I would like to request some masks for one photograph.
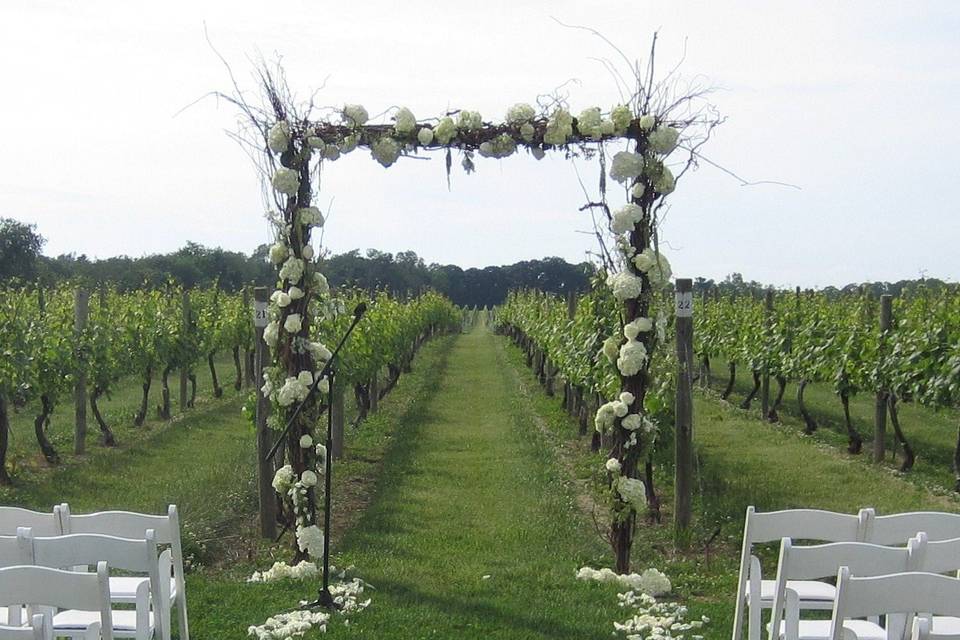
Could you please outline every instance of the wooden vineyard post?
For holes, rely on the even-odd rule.
[[[879,463],[883,461],[885,450],[885,438],[888,389],[878,389],[876,395],[873,458],[873,463]],[[885,294],[880,297],[880,331],[882,336],[890,330],[892,323],[892,295]],[[882,358],[885,354],[885,349],[881,353]]]
[[[273,486],[274,464],[267,456],[273,444],[271,432],[267,422],[270,411],[270,402],[262,390],[262,384],[256,384],[256,422],[258,469],[259,522],[261,535],[265,538],[274,539],[277,535],[276,527],[277,515],[277,500]],[[254,294],[253,318],[255,337],[255,355],[254,359],[255,379],[262,381],[263,371],[270,361],[270,350],[263,338],[264,330],[268,322],[268,289],[264,287],[255,287]]]
[[[85,452],[85,443],[87,427],[87,417],[86,410],[88,398],[87,389],[87,381],[85,369],[82,365],[77,373],[74,391],[75,407],[75,426],[74,449],[75,454],[80,455]],[[78,289],[75,293],[75,334],[78,339],[86,328],[89,310],[89,292],[83,289]]]
[[[182,361],[179,374],[179,406],[181,412],[185,412],[188,404],[188,368],[185,362]],[[189,336],[190,326],[190,303],[188,291],[184,290],[182,293],[182,329],[184,337]]]
[[[675,307],[676,319],[676,348],[678,367],[676,380],[675,435],[675,508],[674,513],[675,533],[680,534],[688,529],[691,521],[693,452],[692,402],[693,342],[693,327],[692,280],[687,278],[676,279]]]
[[[763,362],[761,393],[761,420],[766,420],[769,414],[770,400],[770,386],[769,353],[765,355]],[[764,328],[764,338],[770,339],[773,320],[774,300],[774,293],[772,289],[768,289],[765,293]]]

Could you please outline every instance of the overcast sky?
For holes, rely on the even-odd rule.
[[[708,165],[684,178],[673,197],[664,233],[676,274],[719,278],[734,271],[771,284],[813,286],[920,276],[960,279],[960,166],[955,155],[960,135],[955,119],[960,98],[960,2],[731,2],[511,0],[472,2],[187,1],[5,0],[0,5],[0,141],[0,216],[35,223],[47,242],[45,254],[139,255],[175,250],[190,241],[247,252],[270,239],[256,174],[240,148],[224,132],[237,126],[234,107],[210,98],[173,116],[208,91],[230,89],[227,73],[204,39],[204,26],[244,87],[253,90],[252,58],[282,56],[290,84],[304,97],[325,83],[316,100],[323,105],[363,103],[371,114],[406,105],[421,119],[458,107],[480,110],[486,120],[500,120],[511,103],[528,102],[566,82],[571,110],[617,103],[616,85],[594,58],[615,55],[601,40],[556,24],[552,18],[597,28],[633,58],[644,58],[653,30],[660,30],[659,67],[666,71],[686,53],[680,73],[716,86],[712,101],[728,119],[704,151],[708,157],[750,180],[776,180],[799,185],[800,190],[769,185],[747,187]],[[319,205],[332,208],[324,245],[335,252],[371,247],[390,252],[413,249],[427,261],[478,267],[552,255],[578,262],[593,245],[586,216],[576,210],[585,201],[575,171],[595,186],[596,167],[549,156],[539,163],[524,154],[503,160],[479,159],[471,177],[455,169],[449,192],[440,155],[432,161],[402,160],[386,171],[360,150],[326,168]]]

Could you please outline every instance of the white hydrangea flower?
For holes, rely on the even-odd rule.
[[[392,137],[384,136],[374,142],[371,146],[371,155],[385,168],[390,166],[396,162],[400,155],[401,149],[400,145]]]
[[[643,418],[638,414],[630,414],[621,419],[621,426],[625,429],[631,431],[635,431],[642,428],[643,424]]]
[[[635,375],[641,370],[647,359],[647,352],[644,344],[636,340],[629,340],[620,347],[620,355],[617,361],[617,365],[618,369],[623,376],[628,377]]]
[[[291,286],[287,292],[290,300],[297,300],[303,298],[304,294],[303,290],[295,286]]]
[[[535,128],[533,124],[526,122],[520,126],[520,133],[523,140],[529,143],[534,140],[535,134]]]
[[[614,126],[614,133],[619,136],[624,135],[627,131],[633,118],[633,114],[629,107],[625,105],[619,105],[614,107],[611,113],[610,118]]]
[[[479,112],[466,110],[462,110],[459,114],[458,121],[458,129],[465,131],[471,131],[479,129],[482,127],[482,119]]]
[[[296,531],[297,543],[301,551],[305,551],[311,557],[318,558],[322,557],[323,553],[324,538],[323,533],[316,524],[305,527],[298,527]]]
[[[573,135],[573,116],[565,109],[558,107],[550,117],[547,124],[543,139],[545,143],[557,146],[565,144],[569,138]]]
[[[631,194],[632,198],[639,200],[644,195],[646,186],[643,182],[637,181],[634,185],[631,190]]]
[[[613,135],[615,128],[615,126],[612,120],[608,119],[602,119],[600,127],[600,131],[601,135],[606,136]]]
[[[671,193],[675,190],[675,178],[668,167],[664,166],[658,177],[653,184],[654,190],[662,195],[667,195]]]
[[[264,329],[263,339],[266,344],[272,348],[276,347],[277,342],[279,335],[279,324],[275,321],[270,321]]]
[[[419,130],[417,135],[418,141],[421,145],[428,145],[433,142],[434,137],[434,133],[432,129],[428,126],[424,126]]]
[[[291,301],[291,297],[285,292],[281,290],[275,290],[269,299],[279,307],[283,308],[289,305]]]
[[[521,126],[530,121],[535,117],[536,113],[533,107],[525,103],[517,103],[508,109],[506,117],[507,123],[513,126]]]
[[[626,270],[607,276],[607,284],[611,289],[616,299],[622,302],[628,300],[636,299],[640,294],[642,290],[642,279]]]
[[[301,436],[299,442],[299,446],[304,449],[313,447],[313,439],[310,434],[305,434]]]
[[[616,475],[620,473],[621,469],[621,464],[617,458],[610,458],[606,461],[605,466],[606,470],[612,474]]]
[[[298,382],[305,387],[308,388],[313,384],[314,380],[313,373],[308,370],[302,370],[297,377]]]
[[[279,273],[280,280],[286,280],[292,283],[298,283],[302,278],[305,266],[304,260],[291,256],[285,262]]]
[[[290,334],[296,334],[302,329],[302,319],[301,315],[296,313],[288,315],[284,322],[284,330]]]
[[[300,483],[305,487],[310,488],[316,486],[318,481],[318,477],[316,473],[310,470],[306,470],[302,472],[300,479]]]
[[[329,293],[330,289],[329,284],[326,278],[321,272],[317,271],[314,275],[315,281],[314,287],[317,292],[321,295],[325,295]]]
[[[577,118],[577,128],[582,136],[595,140],[599,140],[602,136],[602,117],[599,107],[594,107],[583,110]]]
[[[270,247],[269,254],[270,261],[275,264],[279,264],[288,258],[289,251],[286,245],[281,242],[277,242]]]
[[[290,127],[288,121],[279,121],[272,126],[268,133],[268,146],[273,153],[282,153],[287,150],[290,142]]]
[[[415,130],[417,123],[414,115],[408,108],[404,107],[399,109],[396,115],[394,130],[403,137],[411,133]]]
[[[338,160],[341,154],[340,148],[336,144],[330,143],[324,148],[323,153],[323,159],[328,160],[332,162]]]
[[[502,158],[509,156],[516,150],[516,142],[507,134],[501,134],[492,140],[481,143],[479,150],[480,155],[485,157]]]
[[[326,145],[322,138],[315,136],[308,136],[307,139],[307,144],[310,148],[320,152],[322,154],[324,150]]]
[[[302,248],[301,253],[305,260],[312,260],[315,254],[313,247],[308,244]]]
[[[332,354],[326,346],[318,342],[310,342],[307,347],[314,360],[320,362],[325,362],[331,358]]]
[[[297,194],[300,185],[298,171],[284,167],[280,167],[273,176],[272,181],[272,186],[279,192],[285,195],[292,196]]]
[[[275,473],[272,483],[273,488],[281,495],[285,495],[293,485],[294,479],[294,473],[291,465],[288,464],[278,469]]]
[[[650,114],[646,114],[641,116],[639,120],[639,127],[644,131],[652,130],[656,123],[654,115]]]
[[[442,145],[448,144],[458,133],[457,126],[451,117],[443,117],[440,121],[436,128],[434,130],[436,140]]]
[[[618,399],[611,402],[612,407],[614,415],[619,418],[622,418],[626,416],[628,412],[628,406],[623,402]]]
[[[301,401],[306,397],[307,389],[296,377],[288,377],[280,389],[277,394],[277,400],[280,405],[285,407],[291,405],[295,402]]]
[[[648,148],[651,152],[663,155],[668,155],[676,148],[679,138],[679,131],[672,127],[666,126],[661,126],[650,133],[647,138]]]
[[[300,208],[297,212],[297,220],[301,225],[322,227],[324,223],[324,218],[318,207],[312,206],[310,207]]]
[[[639,317],[624,327],[624,334],[626,338],[631,340],[636,339],[639,333],[651,331],[653,328],[653,321],[649,318]]]
[[[316,455],[320,462],[318,463],[322,466],[326,460],[327,454],[327,450],[324,444],[321,443],[316,445]]]
[[[641,175],[644,169],[644,160],[642,155],[632,152],[622,151],[615,154],[612,160],[610,173],[610,177],[618,182],[625,183]]]
[[[631,506],[634,510],[639,511],[643,509],[646,505],[645,484],[640,480],[621,476],[617,483],[617,490],[623,502]]]
[[[672,269],[667,258],[662,253],[658,253],[653,247],[649,247],[635,256],[633,261],[637,269],[645,273],[653,286],[661,287],[667,284],[672,276]]]
[[[344,137],[339,146],[339,152],[346,155],[356,149],[360,141],[360,137],[359,134],[352,134]]]
[[[610,225],[611,231],[616,234],[622,234],[633,230],[636,225],[644,218],[644,211],[639,205],[629,203],[614,212]]]
[[[603,433],[609,430],[613,427],[616,417],[613,404],[608,402],[598,408],[595,418],[595,427],[598,432]]]
[[[275,562],[269,570],[262,572],[257,571],[246,581],[253,583],[268,583],[277,582],[283,580],[299,580],[316,577],[319,573],[318,569],[315,563],[304,560],[293,566],[291,566],[281,561]]]
[[[354,104],[348,104],[344,106],[342,113],[344,125],[356,127],[365,124],[369,118],[368,112],[362,105]]]
[[[635,395],[629,392],[625,391],[619,395],[619,400],[628,406],[632,405],[635,400]]]

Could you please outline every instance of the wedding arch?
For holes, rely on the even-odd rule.
[[[385,169],[413,154],[441,152],[449,176],[456,153],[467,173],[474,171],[478,157],[502,159],[524,151],[539,159],[549,152],[597,159],[601,166],[598,198],[581,207],[592,212],[607,284],[621,307],[621,331],[604,339],[601,357],[609,360],[611,374],[619,378],[620,394],[599,407],[594,426],[612,442],[606,467],[612,515],[609,536],[618,573],[628,573],[635,520],[647,502],[640,464],[658,429],[647,413],[644,401],[653,382],[650,364],[668,316],[656,293],[671,283],[670,263],[658,250],[658,230],[665,204],[680,178],[697,163],[699,149],[722,121],[697,87],[680,83],[671,71],[662,81],[655,80],[652,49],[647,64],[630,63],[629,76],[615,74],[623,100],[607,109],[594,105],[573,113],[562,96],[539,100],[536,107],[521,102],[508,108],[502,121],[488,121],[475,111],[460,108],[423,120],[406,108],[390,109],[388,121],[372,123],[366,108],[357,104],[323,110],[295,101],[282,72],[261,64],[257,74],[265,106],[252,106],[239,90],[228,98],[242,110],[243,125],[237,139],[246,144],[260,170],[275,239],[268,255],[277,269],[277,287],[270,297],[264,340],[271,348],[274,362],[264,370],[263,391],[272,406],[272,427],[278,428],[293,420],[285,444],[289,465],[273,480],[296,535],[295,559],[320,558],[325,536],[317,521],[318,471],[322,471],[330,455],[313,433],[320,412],[330,400],[327,382],[317,377],[332,352],[310,336],[313,322],[343,313],[330,303],[328,283],[319,268],[319,252],[311,242],[312,232],[324,225],[324,214],[314,203],[324,165],[363,148]],[[616,206],[607,202],[607,177],[623,189],[624,202]],[[313,385],[322,393],[299,413],[295,413]],[[608,158],[607,144],[626,146]]]

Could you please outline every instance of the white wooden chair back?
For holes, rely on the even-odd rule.
[[[0,506],[0,535],[9,536],[15,536],[18,528],[25,527],[31,529],[35,536],[54,536],[62,534],[59,506],[54,507],[52,512],[39,512],[12,506]]]
[[[918,616],[914,618],[911,636],[911,640],[960,640],[960,631],[946,632],[937,632],[933,629],[932,620],[926,616]]]
[[[158,573],[157,546],[153,530],[147,530],[143,539],[131,539],[99,534],[71,534],[53,537],[32,537],[27,530],[22,530],[18,537],[23,548],[31,550],[30,563],[40,566],[56,568],[65,568],[81,566],[95,566],[101,561],[106,561],[111,568],[145,574]]]
[[[926,532],[919,532],[910,545],[917,548],[912,551],[911,570],[914,571],[945,574],[950,573],[957,573],[960,569],[960,537],[944,540],[928,541]]]
[[[857,515],[810,509],[796,509],[767,512],[757,512],[754,506],[748,506],[746,512],[740,562],[738,584],[735,606],[733,640],[740,640],[745,612],[748,581],[761,581],[759,560],[752,555],[754,544],[777,541],[787,537],[798,540],[811,540],[829,542],[863,541],[867,523],[872,510],[862,508]],[[759,608],[759,602],[750,604]],[[752,590],[759,593],[759,586]],[[759,620],[754,613],[754,619]]]
[[[30,534],[30,528],[21,527],[19,532],[15,530],[14,535],[0,535],[0,567],[5,567],[26,564],[30,564],[23,560],[20,544],[17,533],[24,532],[28,535]]]
[[[781,621],[786,620],[786,638],[798,638],[799,612],[799,603],[795,601],[795,594],[787,589],[787,580],[813,580],[835,575],[841,565],[847,567],[854,574],[860,576],[873,576],[903,572],[910,568],[911,549],[909,545],[895,547],[859,542],[842,542],[808,546],[795,546],[790,538],[782,538],[771,618],[771,637],[778,637]]]
[[[926,533],[928,541],[937,541],[955,538],[960,538],[960,514],[941,512],[909,512],[882,516],[871,515],[867,522],[865,541],[877,544],[901,544],[903,540],[911,538],[921,531]]]
[[[915,614],[919,612],[926,614],[952,616],[960,615],[960,580],[938,574],[919,572],[906,572],[889,575],[861,577],[855,576],[849,567],[844,566],[838,571],[837,586],[837,595],[832,616],[830,640],[844,640],[843,622],[848,619],[892,614],[906,614],[911,625]]]
[[[64,534],[80,533],[112,535],[127,538],[143,538],[147,529],[155,531],[156,543],[160,545],[170,545],[170,555],[176,591],[176,601],[180,634],[180,640],[189,640],[185,587],[184,569],[179,517],[176,505],[169,505],[167,515],[144,514],[126,511],[107,511],[84,514],[72,514],[67,503],[62,503],[57,509],[61,522],[61,528]],[[165,584],[165,588],[169,593],[169,585]],[[166,575],[163,582],[167,582]]]
[[[33,621],[33,609],[50,607],[98,612],[100,617],[98,634],[104,640],[113,640],[113,627],[109,591],[109,576],[106,562],[98,562],[96,573],[83,573],[38,566],[14,566],[0,569],[0,605],[27,605]]]
[[[32,617],[31,624],[27,626],[18,626],[0,625],[0,640],[54,640],[53,631],[48,619],[41,614],[37,614]]]

